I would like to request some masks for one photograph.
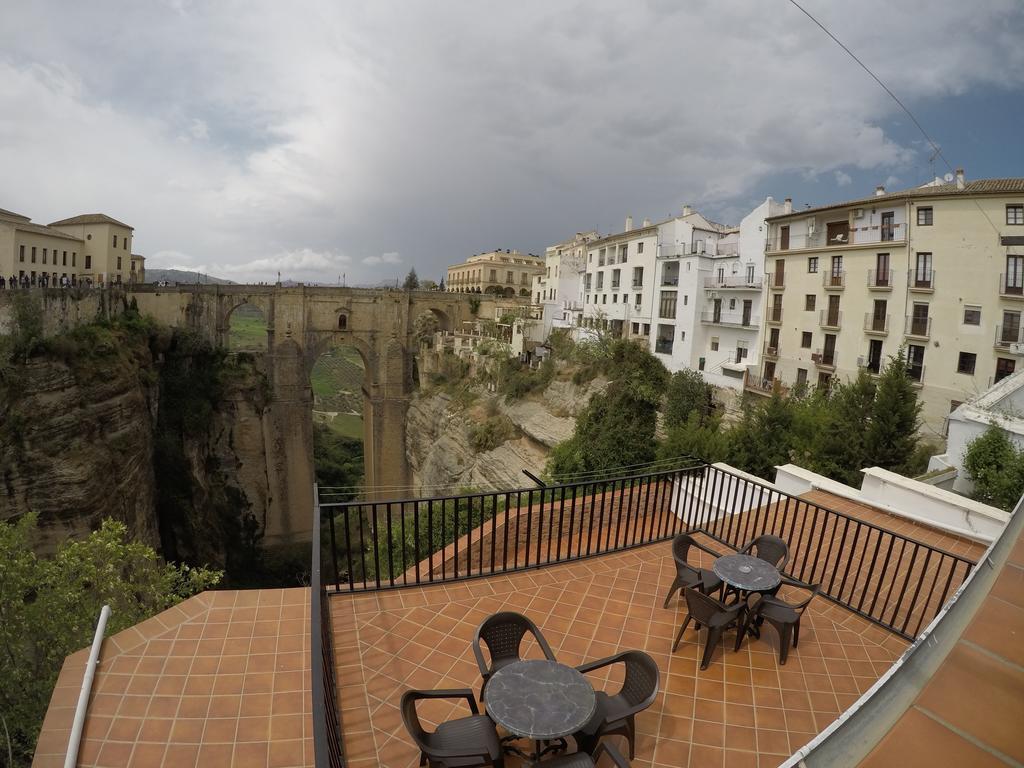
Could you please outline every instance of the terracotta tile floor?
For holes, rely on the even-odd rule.
[[[146,768],[204,766],[211,768],[312,766],[309,589],[285,589],[205,592],[105,640],[96,673],[77,765],[81,766]],[[89,648],[69,656],[62,668],[38,742],[33,767],[62,766]]]
[[[637,647],[653,656],[662,672],[661,689],[654,705],[638,717],[637,767],[777,765],[841,713],[884,672],[907,646],[900,638],[823,599],[815,600],[805,617],[800,642],[783,668],[777,664],[777,639],[770,628],[733,653],[731,631],[706,671],[698,671],[699,636],[691,629],[674,655],[670,647],[686,610],[679,598],[667,610],[660,607],[675,573],[668,543],[662,542],[637,549],[512,575],[497,575],[459,583],[366,594],[339,594],[331,598],[339,693],[346,749],[352,768],[417,766],[419,755],[404,731],[398,709],[400,694],[407,688],[469,687],[478,693],[480,679],[469,643],[480,621],[493,612],[507,608],[527,614],[539,625],[560,660],[573,665]],[[433,724],[469,711],[464,705],[440,702],[419,710],[424,720]],[[617,678],[592,677],[595,687],[617,688]]]

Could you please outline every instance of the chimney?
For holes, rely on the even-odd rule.
[[[882,185],[878,185],[877,187],[876,185],[875,195],[877,196],[881,196],[885,195],[885,187]]]
[[[692,209],[690,205],[684,204],[682,208],[682,216],[684,217],[688,216],[692,213]]]
[[[784,201],[784,213],[788,214],[792,213],[793,209],[792,198],[787,197]]]
[[[633,230],[633,219],[631,215],[627,215],[625,219],[625,226],[624,231],[628,232]]]
[[[956,169],[955,173],[956,179],[956,185],[958,190],[963,190],[965,185],[964,173],[964,169],[961,167]]]
[[[642,226],[644,227],[648,227],[652,224],[651,223],[650,219],[644,218]]]

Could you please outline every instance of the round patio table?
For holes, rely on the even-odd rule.
[[[742,592],[760,592],[772,589],[781,583],[781,576],[778,570],[769,563],[754,556],[742,554],[721,556],[715,561],[712,567],[713,572],[726,583]]]
[[[486,695],[487,714],[498,724],[516,736],[530,739],[535,742],[536,751],[529,756],[514,747],[506,748],[532,761],[536,761],[547,752],[567,747],[564,737],[576,732],[586,724],[596,711],[596,695],[592,686],[581,673],[572,667],[551,660],[522,660],[508,665],[494,673],[487,684]],[[541,742],[556,740],[561,743],[541,748]]]

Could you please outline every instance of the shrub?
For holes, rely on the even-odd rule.
[[[503,415],[496,415],[488,418],[481,423],[471,426],[469,430],[469,441],[474,450],[481,452],[493,450],[508,440],[513,439],[517,433],[516,427],[508,417]]]
[[[982,502],[1009,511],[1013,509],[1024,492],[1024,453],[1016,448],[1004,431],[993,425],[988,428],[985,433],[969,443],[964,454],[964,467],[970,475],[974,485],[972,497]]]

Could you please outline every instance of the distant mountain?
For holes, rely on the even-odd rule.
[[[203,273],[183,270],[151,268],[147,267],[145,271],[147,283],[154,283],[162,281],[187,284],[213,284],[234,285],[234,281],[213,277]]]

